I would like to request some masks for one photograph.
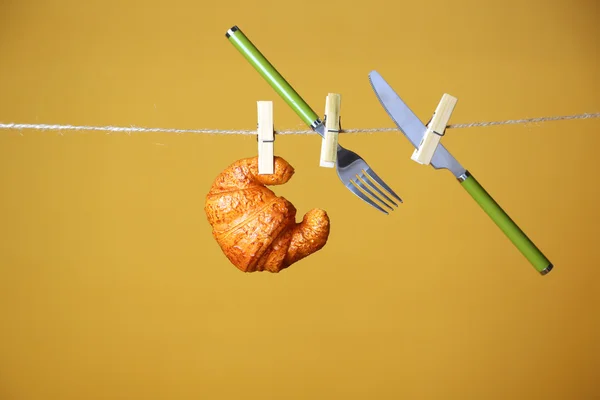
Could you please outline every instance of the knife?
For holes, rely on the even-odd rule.
[[[488,215],[541,275],[545,275],[553,269],[553,265],[481,185],[470,172],[463,167],[448,151],[441,143],[437,147],[430,164],[436,169],[446,169],[450,171],[462,186]],[[370,83],[379,101],[390,117],[415,148],[418,148],[422,138],[427,128],[411,110],[377,71],[371,71],[369,75]]]

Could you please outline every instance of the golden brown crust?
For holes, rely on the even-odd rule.
[[[296,210],[292,203],[282,197],[278,197],[266,185],[279,185],[287,183],[294,173],[293,167],[279,156],[274,159],[274,173],[270,175],[258,175],[258,157],[237,160],[218,175],[206,196],[205,211],[207,218],[213,229],[213,236],[228,259],[240,270],[246,272],[263,271],[278,272],[298,261],[319,250],[326,244],[330,229],[330,222],[326,212],[319,209],[313,209],[306,214],[300,224],[295,222]]]

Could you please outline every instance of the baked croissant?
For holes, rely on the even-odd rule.
[[[327,213],[320,209],[312,209],[305,214],[301,223],[296,223],[296,208],[285,198],[276,196],[266,185],[279,185],[287,183],[294,173],[293,167],[282,158],[275,156],[274,161],[274,173],[269,175],[258,175],[258,157],[247,158],[236,161],[220,173],[213,183],[206,197],[205,213],[213,229],[212,233],[227,258],[239,269],[244,272],[267,271],[276,273],[319,250],[326,244],[330,230],[330,222]]]

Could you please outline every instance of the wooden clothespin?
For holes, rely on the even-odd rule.
[[[329,93],[326,98],[325,117],[325,127],[324,138],[322,142],[320,160],[320,166],[327,168],[334,168],[337,160],[338,135],[340,131],[340,122],[341,94]]]
[[[257,101],[258,120],[257,129],[258,151],[258,173],[262,175],[265,174],[274,174],[274,133],[273,110],[273,101]]]
[[[445,130],[451,115],[457,102],[457,98],[447,94],[444,94],[441,99],[430,122],[418,148],[412,154],[411,159],[421,164],[427,165],[430,164],[432,158],[442,137],[445,133]]]

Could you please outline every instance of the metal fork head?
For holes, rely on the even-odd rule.
[[[398,204],[391,198],[395,198],[399,203],[403,202],[401,198],[379,177],[359,155],[338,145],[336,167],[338,176],[344,185],[354,194],[367,203],[385,214],[389,214],[385,207],[391,211],[394,210],[393,206],[398,207]]]

